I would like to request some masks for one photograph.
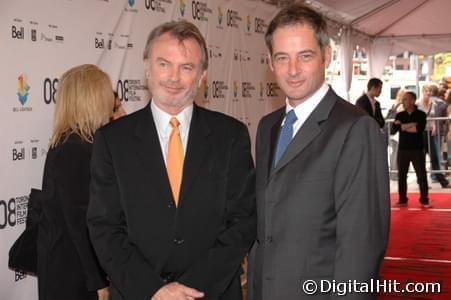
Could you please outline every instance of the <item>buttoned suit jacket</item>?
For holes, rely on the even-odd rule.
[[[379,101],[375,100],[375,108],[374,112],[369,98],[367,94],[363,94],[362,96],[358,98],[355,105],[363,109],[369,115],[374,118],[379,125],[380,128],[383,128],[385,124],[385,121],[382,114],[380,105]]]
[[[256,145],[256,185],[258,222],[256,243],[253,249],[249,277],[251,300],[298,299],[331,299],[334,295],[318,293],[312,297],[303,292],[302,285],[306,280],[313,280],[319,284],[323,280],[342,282],[353,280],[364,282],[377,277],[387,244],[389,221],[389,195],[386,151],[381,133],[376,123],[359,109],[340,98],[330,89],[296,134],[276,167],[272,165],[280,127],[286,111],[284,107],[264,117],[258,127]],[[369,294],[353,294],[339,299],[367,299]]]
[[[255,239],[256,222],[255,209],[255,179],[248,132],[245,125],[226,115],[194,106],[184,165],[180,197],[177,209],[173,199],[157,132],[149,104],[144,109],[106,125],[97,131],[94,142],[91,169],[92,176],[90,205],[88,211],[88,225],[92,241],[100,262],[106,271],[112,283],[112,299],[148,299],[167,282],[176,281],[206,293],[205,299],[241,299],[241,294],[239,277],[241,272],[240,263]]]

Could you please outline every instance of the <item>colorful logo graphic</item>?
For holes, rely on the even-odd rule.
[[[181,0],[179,1],[180,5],[180,10],[181,16],[184,16],[185,11],[186,7],[186,4],[184,0]]]
[[[239,88],[238,83],[237,81],[233,81],[233,93],[234,97],[237,97],[238,95],[238,90]]]
[[[27,83],[27,77],[25,74],[21,74],[18,78],[17,85],[17,93],[19,101],[23,106],[27,101],[29,93],[30,86]]]
[[[209,88],[207,80],[205,80],[204,83],[204,98],[206,99],[208,98],[208,94]]]
[[[218,21],[220,26],[222,23],[223,18],[223,14],[221,6],[218,6]]]
[[[247,27],[246,27],[248,32],[250,32],[251,28],[251,16],[249,15],[247,15]]]
[[[128,3],[130,7],[133,7],[135,3],[135,0],[128,0]]]

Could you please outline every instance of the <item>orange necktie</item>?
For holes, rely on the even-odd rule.
[[[170,121],[170,125],[172,126],[172,130],[169,138],[167,158],[167,171],[171,187],[172,192],[176,206],[178,206],[179,196],[182,179],[183,166],[184,158],[184,153],[179,128],[180,122],[173,116]]]

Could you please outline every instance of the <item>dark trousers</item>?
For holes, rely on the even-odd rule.
[[[428,197],[428,187],[426,170],[425,165],[425,154],[423,150],[404,150],[398,149],[398,183],[399,203],[407,202],[407,175],[410,163],[412,162],[417,178],[420,190],[420,201],[422,204],[426,204],[429,202]]]
[[[435,171],[440,170],[440,144],[439,137],[435,136],[432,136],[430,131],[426,131],[423,133],[424,147],[426,148],[426,152],[429,154],[430,160],[430,164],[431,170]],[[446,186],[450,183],[448,181],[442,173],[431,173],[431,178],[435,179],[440,183],[442,187]]]

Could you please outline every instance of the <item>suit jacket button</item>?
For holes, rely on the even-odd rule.
[[[173,240],[174,244],[179,245],[183,244],[185,242],[183,241],[185,240],[176,238]]]

